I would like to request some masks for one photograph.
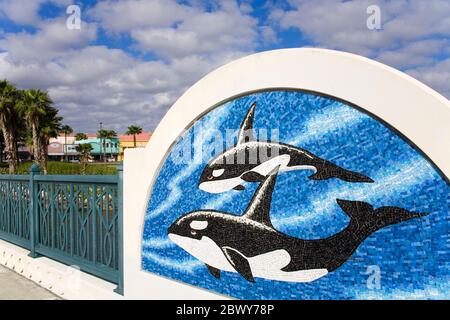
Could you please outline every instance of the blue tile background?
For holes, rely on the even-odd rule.
[[[297,91],[268,91],[241,97],[217,107],[196,122],[176,144],[162,167],[151,194],[143,232],[142,265],[144,270],[238,298],[249,299],[449,299],[450,285],[449,218],[450,186],[418,152],[390,129],[368,115],[333,99]],[[344,229],[349,220],[335,202],[336,198],[365,201],[375,206],[399,206],[412,211],[429,212],[429,216],[387,227],[375,233],[363,242],[351,258],[337,270],[311,283],[290,283],[257,279],[255,284],[247,282],[239,274],[223,272],[220,280],[213,278],[202,263],[174,244],[167,237],[167,228],[180,216],[190,211],[209,208],[228,212],[238,215],[242,214],[256,189],[257,184],[247,184],[245,192],[232,191],[221,194],[210,194],[198,189],[197,184],[202,170],[210,158],[180,164],[175,160],[185,142],[194,139],[205,147],[211,146],[216,133],[238,128],[250,105],[255,100],[257,104],[254,125],[255,129],[278,129],[280,141],[301,147],[344,168],[366,174],[376,181],[372,184],[354,184],[334,179],[315,181],[307,179],[312,171],[296,171],[279,174],[273,197],[271,219],[277,229],[290,235],[306,239],[323,238]],[[374,266],[381,271],[380,288],[367,288],[368,272]]]

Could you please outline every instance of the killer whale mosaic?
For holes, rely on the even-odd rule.
[[[207,268],[216,278],[220,278],[220,270],[237,272],[247,280],[255,283],[254,276],[272,280],[298,282],[309,282],[317,279],[336,269],[346,261],[364,239],[377,230],[389,225],[426,215],[419,213],[412,213],[397,207],[384,207],[375,210],[369,203],[337,199],[337,203],[351,219],[348,227],[339,233],[325,239],[311,240],[305,240],[291,237],[277,231],[272,225],[270,219],[270,209],[272,193],[274,189],[276,177],[279,167],[269,173],[256,192],[244,214],[240,216],[210,210],[188,213],[177,220],[168,228],[168,237],[174,242],[198,259],[206,263]]]
[[[388,126],[351,105],[323,95],[291,90],[276,90],[254,93],[223,103],[200,118],[172,148],[155,181],[150,198],[143,233],[142,266],[145,270],[235,297],[249,299],[272,298],[283,299],[427,298],[447,298],[449,286],[449,253],[448,249],[450,189],[447,179],[418,151]],[[213,144],[217,133],[240,127],[236,146],[198,161],[179,163],[176,158],[184,139],[193,140],[193,146]],[[276,144],[279,152],[275,157],[237,164],[226,160],[244,150],[244,156],[265,144]],[[250,129],[279,128],[282,143],[265,142],[255,137]],[[371,267],[376,265],[381,274],[381,286],[377,290],[367,286]],[[200,135],[194,134],[196,127],[204,132]]]
[[[322,180],[335,177],[348,182],[373,182],[373,180],[359,173],[346,170],[314,155],[306,150],[285,144],[263,141],[255,141],[252,130],[256,103],[253,103],[241,125],[237,140],[237,145],[221,154],[211,161],[206,167],[202,173],[199,183],[199,187],[203,190],[214,193],[220,193],[231,189],[240,190],[245,189],[242,185],[243,181],[252,182],[261,182],[264,178],[274,167],[279,165],[281,171],[304,170],[313,170],[316,172],[308,178],[315,180]],[[270,156],[271,150],[277,150],[277,156]],[[242,155],[242,163],[239,163],[238,158]],[[254,157],[254,161],[251,161],[252,156]]]

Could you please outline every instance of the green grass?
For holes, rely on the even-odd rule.
[[[79,163],[53,162],[48,162],[48,174],[67,175],[77,175],[81,174],[82,165]],[[117,164],[111,163],[89,163],[86,170],[86,175],[117,175]],[[32,162],[20,163],[16,174],[29,174],[29,172]],[[8,174],[8,170],[7,163],[1,163],[0,168],[0,174]]]

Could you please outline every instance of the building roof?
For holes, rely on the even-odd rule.
[[[136,141],[145,141],[145,142],[149,141],[152,135],[152,133],[148,132],[143,132],[143,133],[136,135]],[[122,142],[131,141],[129,142],[134,141],[133,139],[133,135],[126,135],[122,134],[124,135],[118,135],[120,141]]]
[[[50,142],[54,142],[58,141],[60,143],[64,143],[67,137],[67,140],[68,144],[73,144],[75,141],[75,135],[69,135],[66,137],[63,135],[59,135],[58,138],[54,138],[50,139]],[[136,135],[136,141],[147,142],[148,142],[152,135],[152,133],[150,132],[143,132],[143,133]],[[131,135],[119,134],[117,137],[120,141],[125,142],[132,142],[133,140],[133,136]],[[88,140],[95,139],[97,139],[97,133],[87,133]]]
[[[49,142],[52,143],[57,142],[63,144],[67,142],[67,144],[73,144],[75,141],[75,137],[73,136],[69,136],[69,134],[66,138],[64,135],[59,135],[58,137],[54,138],[50,138]]]

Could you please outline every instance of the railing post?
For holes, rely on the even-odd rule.
[[[38,256],[35,251],[37,235],[37,226],[39,222],[37,214],[38,210],[36,184],[34,180],[34,176],[40,174],[40,166],[37,164],[33,164],[30,169],[30,183],[29,190],[30,194],[29,217],[30,247],[30,251],[29,256],[33,258],[39,257]]]
[[[119,294],[123,295],[124,291],[123,276],[123,165],[118,165],[117,168],[118,182],[117,187],[118,193],[117,191],[118,200],[117,198],[118,231],[119,235],[118,240],[118,270],[119,274],[118,285],[114,291]]]

